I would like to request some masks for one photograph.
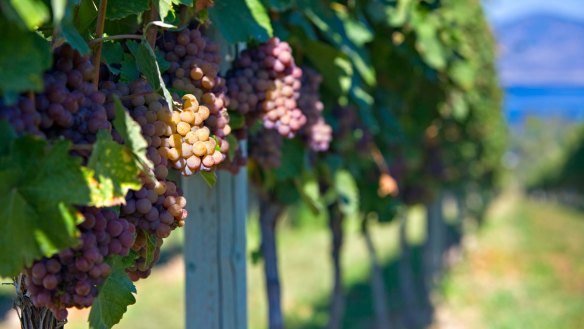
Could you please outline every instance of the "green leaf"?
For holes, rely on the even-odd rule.
[[[77,29],[81,35],[89,35],[94,28],[98,13],[98,9],[93,0],[80,0],[74,22]]]
[[[166,87],[162,78],[160,69],[157,62],[155,54],[149,43],[144,40],[134,48],[130,47],[130,50],[135,58],[138,69],[145,77],[155,90],[162,90],[164,97],[168,104],[173,104],[173,99]]]
[[[143,233],[147,237],[146,242],[146,252],[144,257],[145,265],[148,267],[150,267],[154,261],[155,257],[155,254],[157,246],[157,239],[156,235],[143,231]]]
[[[0,2],[0,7],[1,11],[4,16],[17,24],[21,27],[32,31],[44,23],[47,22],[50,16],[47,6],[41,0],[4,0]]]
[[[239,142],[237,139],[234,135],[230,134],[231,135],[227,135],[226,139],[229,144],[230,147],[229,148],[227,156],[228,156],[228,159],[232,160],[235,156],[236,152],[241,146],[240,147]]]
[[[48,42],[37,33],[21,30],[13,24],[9,24],[6,20],[0,19],[0,30],[3,34],[0,38],[0,80],[0,92],[7,93],[13,92],[18,93],[29,90],[35,91],[39,91],[43,89],[43,82],[42,75],[44,71],[50,68],[52,63],[50,46]]]
[[[73,12],[75,6],[75,2],[64,0],[51,0],[53,15],[53,24],[56,30],[57,34],[61,35],[70,45],[82,54],[86,54],[90,52],[89,46],[77,30],[73,22],[74,15]]]
[[[181,4],[189,7],[193,7],[194,3],[197,0],[173,0],[171,1],[175,4]]]
[[[120,78],[122,82],[126,82],[128,83],[136,80],[140,78],[140,73],[138,70],[135,59],[132,55],[125,53],[123,55],[123,59],[121,63],[120,74]]]
[[[315,179],[310,179],[301,181],[300,179],[294,179],[294,183],[298,191],[301,198],[305,203],[313,214],[316,216],[324,209],[324,205],[322,203],[322,199],[320,195],[318,183]]]
[[[284,11],[289,9],[293,7],[295,0],[269,0],[270,9],[272,9],[278,11]]]
[[[110,275],[99,288],[99,292],[92,306],[88,321],[90,329],[109,329],[120,322],[129,305],[135,304],[136,300],[133,294],[136,294],[136,288],[125,271],[127,266],[121,257],[118,256],[113,258],[112,265],[112,272]]]
[[[453,63],[449,70],[449,74],[453,81],[464,90],[469,90],[472,88],[475,77],[475,71],[470,63],[462,61],[458,61]]]
[[[245,117],[240,112],[234,111],[229,111],[229,123],[231,128],[235,130],[243,128],[245,125]]]
[[[93,202],[98,206],[109,206],[121,204],[125,201],[125,196],[130,188],[136,190],[141,189],[142,183],[138,176],[141,171],[135,159],[131,149],[115,142],[107,131],[102,130],[97,133],[97,142],[93,145],[93,149],[87,166],[94,171],[97,186],[96,193],[93,194]]]
[[[348,171],[344,170],[340,170],[336,172],[334,179],[334,187],[339,198],[340,204],[340,208],[343,214],[347,216],[353,216],[358,214],[359,210],[359,191],[356,183],[351,175]]]
[[[292,140],[284,139],[282,146],[282,154],[281,165],[274,170],[275,175],[278,180],[293,179],[297,178],[302,173],[304,169],[306,150],[303,143],[298,140]]]
[[[353,75],[353,68],[350,60],[347,55],[341,52],[337,49],[324,43],[318,42],[307,42],[305,45],[305,53],[312,63],[323,76],[323,84],[334,93],[338,96],[346,96],[350,88]]]
[[[442,44],[438,35],[438,29],[436,25],[438,24],[435,19],[430,19],[421,13],[417,13],[412,20],[412,24],[415,30],[417,39],[416,40],[416,48],[426,63],[431,67],[438,70],[443,70],[446,66],[446,51]]]
[[[356,70],[362,77],[364,82],[371,86],[375,85],[376,81],[375,72],[371,63],[368,52],[362,47],[356,44],[349,38],[350,34],[347,33],[345,25],[342,20],[337,14],[324,12],[320,15],[315,14],[312,10],[306,10],[305,13],[315,26],[317,26],[332,44],[339,50],[344,53],[350,58],[352,63]]]
[[[79,242],[77,229],[78,217],[69,205],[86,205],[90,203],[90,190],[86,184],[86,176],[81,166],[80,160],[69,155],[70,141],[57,141],[51,149],[46,141],[30,136],[25,136],[2,144],[0,158],[0,205],[0,224],[3,228],[0,232],[0,276],[13,276],[19,273],[24,266],[30,266],[33,260],[52,255],[60,249],[74,246]]]
[[[154,0],[152,1],[156,8],[162,20],[163,19],[168,15],[168,14],[172,7],[172,1],[170,0]]]
[[[464,96],[461,92],[453,91],[451,94],[450,104],[452,108],[452,117],[458,121],[462,121],[467,118],[469,112],[469,108]]]
[[[213,171],[200,171],[200,174],[202,178],[209,187],[212,188],[216,183],[217,177],[215,172]]]
[[[113,124],[117,132],[120,134],[124,141],[124,145],[127,146],[137,161],[136,165],[141,168],[142,171],[146,173],[150,172],[154,166],[152,162],[146,156],[148,145],[141,132],[141,127],[130,115],[125,109],[120,100],[117,96],[114,96],[114,104],[116,116],[114,120]]]
[[[118,42],[105,41],[102,45],[102,62],[106,64],[111,72],[115,74],[119,74],[121,70],[116,67],[121,66],[124,59],[124,50],[121,44]]]
[[[213,23],[217,28],[221,34],[229,43],[244,42],[253,39],[263,42],[270,38],[273,33],[269,17],[266,10],[259,0],[222,0],[215,3],[214,7],[209,9],[209,15]]]
[[[107,18],[111,20],[118,20],[126,17],[132,15],[138,15],[145,11],[149,9],[149,0],[130,0],[132,1],[124,0],[108,0],[107,7]]]

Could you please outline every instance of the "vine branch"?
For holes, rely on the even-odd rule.
[[[96,44],[101,43],[104,41],[116,40],[131,39],[141,40],[142,36],[141,35],[131,34],[123,34],[119,35],[107,36],[104,37],[96,38],[90,41],[89,43],[93,45]]]
[[[100,39],[103,35],[104,28],[107,8],[107,0],[100,0],[100,5],[99,5],[97,22],[96,31],[96,38]],[[99,83],[100,65],[101,60],[102,42],[97,42],[96,47],[94,51],[93,61],[95,68],[93,79],[93,84],[97,87]]]

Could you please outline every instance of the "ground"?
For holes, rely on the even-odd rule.
[[[437,291],[431,298],[435,307],[434,328],[454,329],[509,328],[576,329],[584,327],[584,213],[564,207],[526,199],[515,193],[509,193],[500,198],[493,206],[484,227],[464,240],[465,255],[444,277]],[[326,321],[328,292],[331,284],[328,256],[328,235],[322,222],[299,229],[283,229],[279,237],[283,287],[283,305],[289,328],[321,328]],[[174,254],[181,240],[179,235],[170,245],[167,261],[156,269],[150,279],[138,282],[138,302],[131,307],[118,328],[159,328],[178,329],[184,327],[184,272],[181,256]],[[368,256],[355,222],[349,222],[343,265],[346,272],[345,283],[348,300],[345,328],[370,328],[374,322],[368,280]],[[396,224],[374,227],[374,239],[380,255],[392,310],[400,310],[395,277],[396,261],[399,255]],[[248,272],[250,329],[264,328],[266,311],[261,266],[250,262]],[[423,222],[420,209],[415,209],[410,218],[410,241],[414,246],[413,254],[417,255],[423,236]],[[73,312],[69,329],[86,328],[86,312]],[[8,312],[0,329],[17,328],[12,311]],[[257,246],[255,227],[250,225],[250,252]],[[0,289],[0,304],[3,299],[10,287]]]

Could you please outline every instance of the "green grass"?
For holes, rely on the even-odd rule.
[[[443,309],[446,323],[458,322],[461,328],[518,329],[576,329],[584,327],[584,214],[567,208],[513,197],[506,201],[515,204],[503,213],[493,216],[479,236],[474,247],[470,250],[467,261],[453,270],[443,283]]]

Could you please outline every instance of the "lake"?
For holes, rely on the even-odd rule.
[[[522,122],[524,118],[529,116],[548,117],[563,117],[572,120],[584,121],[584,86],[568,87],[532,87],[534,86],[525,87],[515,86],[515,87],[505,87],[505,94],[504,107],[507,119],[510,124],[516,124]]]

